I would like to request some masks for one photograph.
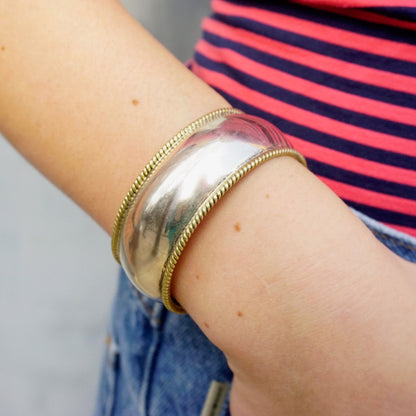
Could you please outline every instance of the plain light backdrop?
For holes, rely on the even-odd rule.
[[[0,137],[0,386],[0,414],[7,416],[57,416],[90,415],[93,409],[111,302],[117,278],[117,267],[111,254],[109,237],[84,213],[19,156],[4,139]],[[191,57],[193,47],[200,33],[200,20],[209,10],[209,0],[122,0],[130,12],[184,62]]]

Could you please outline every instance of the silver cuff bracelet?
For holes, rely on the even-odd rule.
[[[122,226],[119,231],[119,259],[130,280],[137,289],[153,298],[162,298],[163,303],[169,310],[179,313],[185,312],[181,306],[172,298],[170,288],[174,269],[183,250],[195,229],[215,203],[238,181],[257,166],[269,159],[285,155],[292,156],[306,166],[305,160],[301,154],[294,150],[282,133],[268,122],[256,117],[229,111],[215,117],[203,125],[188,138],[173,149],[155,169],[147,176],[146,180],[129,204]]]

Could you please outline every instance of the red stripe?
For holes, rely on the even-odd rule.
[[[318,177],[342,199],[389,211],[397,212],[403,214],[412,216],[416,215],[416,201],[402,198],[365,189],[333,180],[323,177]]]
[[[368,160],[347,154],[315,144],[299,138],[286,134],[288,138],[297,150],[301,152],[307,159],[310,158],[337,167],[348,170],[355,173],[368,176],[395,183],[416,187],[416,170],[411,170],[388,165]]]
[[[207,31],[230,40],[272,55],[321,71],[338,76],[356,81],[383,88],[412,94],[416,94],[416,78],[404,75],[396,74],[362,66],[322,55],[312,52],[274,40],[268,38],[243,29],[236,29],[215,20],[209,18],[204,20],[203,25],[203,30]]]
[[[276,116],[282,117],[297,124],[300,120],[304,126],[326,133],[333,132],[333,135],[354,142],[371,146],[393,152],[405,154],[409,156],[416,157],[416,141],[409,140],[351,125],[320,115],[314,113],[283,102],[253,90],[222,74],[207,69],[195,64],[193,68],[198,76],[211,85],[218,88],[231,95],[251,105]]]
[[[385,223],[383,224],[397,230],[414,237],[416,237],[416,229],[408,227],[401,226],[387,223]]]
[[[333,106],[392,121],[416,126],[416,110],[398,106],[351,94],[300,78],[283,72],[252,60],[230,49],[216,47],[203,40],[198,45],[198,51],[210,59],[216,62],[226,63],[231,66],[270,84],[278,86],[319,101],[327,103]]]
[[[313,38],[340,46],[357,50],[367,53],[413,62],[416,62],[416,47],[411,45],[384,39],[381,43],[379,38],[348,31],[290,16],[276,12],[265,10],[250,6],[246,6],[231,4],[221,0],[213,0],[213,7],[214,11],[221,14],[243,17],[251,19],[263,24]]]

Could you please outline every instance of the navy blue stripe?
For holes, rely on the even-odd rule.
[[[258,50],[205,31],[204,38],[207,42],[219,47],[228,48],[265,65],[307,80],[352,94],[404,107],[416,109],[416,95],[404,93],[363,83],[334,75],[300,64]]]
[[[373,160],[383,164],[401,167],[411,170],[416,166],[416,159],[411,157],[382,150],[354,143],[323,133],[314,130],[295,123],[290,122],[281,117],[276,116],[252,106],[217,88],[217,91],[233,106],[249,114],[256,115],[269,121],[280,129],[285,133],[322,146],[333,149],[368,160]],[[315,161],[311,161],[311,170],[315,173],[336,180],[379,192],[410,199],[416,199],[416,188],[409,186],[382,180],[354,173]]]
[[[332,180],[362,188],[368,190],[390,195],[412,200],[416,200],[416,188],[411,186],[383,180],[360,174],[326,164],[312,159],[308,159],[308,166],[312,172],[319,172],[318,174]]]
[[[381,209],[347,200],[343,200],[351,207],[354,208],[372,218],[380,222],[388,223],[394,225],[407,227],[412,228],[416,228],[416,216],[407,215],[392,211]]]
[[[232,79],[236,80],[241,84],[270,97],[275,98],[292,105],[348,124],[391,135],[416,140],[416,127],[401,123],[391,121],[381,118],[370,116],[360,113],[348,110],[322,102],[294,92],[284,88],[276,86],[247,74],[244,72],[224,64],[219,65],[217,62],[212,61],[200,54],[196,54],[196,59],[201,66],[226,74],[231,74]]]
[[[410,62],[386,57],[379,55],[367,53],[357,50],[340,46],[322,41],[316,39],[273,27],[247,18],[216,14],[213,17],[217,20],[237,28],[243,28],[254,33],[295,46],[327,56],[333,57],[344,61],[399,74],[414,76],[416,75],[416,65]]]
[[[292,3],[282,2],[277,2],[274,0],[255,2],[252,0],[227,0],[227,2],[244,6],[249,6],[259,8],[265,10],[286,14],[294,17],[360,34],[376,37],[409,44],[416,44],[416,40],[413,32],[405,29],[397,28],[384,24],[372,22],[363,22],[362,20],[336,13],[337,8],[342,14],[342,9],[334,7],[325,10]],[[355,10],[350,8],[349,10]]]
[[[363,9],[373,12],[389,17],[392,17],[397,19],[409,22],[416,22],[416,7],[376,7],[370,8]]]

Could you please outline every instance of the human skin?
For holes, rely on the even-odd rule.
[[[414,415],[416,406],[416,266],[401,259],[386,249],[330,190],[297,162],[289,158],[279,158],[257,168],[231,190],[208,215],[192,237],[178,265],[173,282],[173,294],[206,334],[226,355],[234,374],[231,398],[232,416],[263,415]],[[180,129],[203,114],[228,105],[226,101],[191,73],[156,41],[114,0],[65,0],[45,1],[9,0],[0,4],[0,127],[6,138],[33,164],[86,211],[109,233],[121,201],[138,173],[158,149]]]

